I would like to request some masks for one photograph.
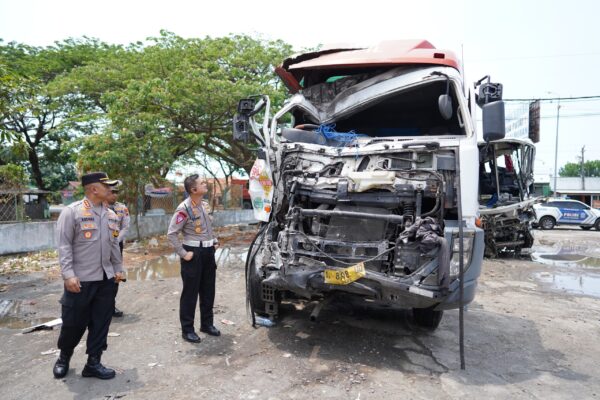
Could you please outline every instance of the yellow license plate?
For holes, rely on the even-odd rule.
[[[355,281],[367,275],[365,270],[364,263],[361,262],[353,266],[347,268],[341,269],[324,269],[324,282],[328,284],[341,285],[345,285]]]

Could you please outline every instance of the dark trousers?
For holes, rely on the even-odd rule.
[[[121,253],[121,257],[123,254],[123,246],[124,248],[123,242],[119,242],[120,251]],[[118,284],[117,283],[115,290],[115,301],[116,299],[116,298],[118,291],[120,285]],[[115,307],[116,309],[116,306]]]
[[[115,292],[118,285],[114,283],[114,279],[106,279],[102,281],[81,282],[81,291],[77,293],[65,291],[60,301],[62,305],[62,318],[63,322],[60,333],[57,346],[62,351],[71,352],[78,344],[86,330],[88,330],[86,354],[100,356],[107,347],[107,335],[114,310]]]
[[[200,315],[201,327],[208,327],[214,325],[213,316],[213,309],[215,294],[216,266],[214,255],[215,251],[214,247],[203,248],[186,246],[184,244],[184,250],[194,252],[193,260],[187,261],[181,259],[181,275],[183,283],[183,287],[180,300],[180,320],[183,333],[194,332],[194,324],[196,304],[200,300]]]

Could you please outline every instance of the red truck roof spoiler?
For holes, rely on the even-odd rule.
[[[447,50],[436,49],[431,43],[425,40],[398,40],[394,41],[383,41],[376,45],[369,47],[348,46],[343,48],[333,48],[296,55],[285,60],[275,71],[292,94],[302,89],[300,82],[308,71],[332,69],[332,72],[346,69],[391,67],[395,66],[415,64],[440,65],[454,68],[461,72],[460,64],[454,53]]]

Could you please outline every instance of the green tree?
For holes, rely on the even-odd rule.
[[[201,153],[236,167],[249,170],[255,157],[245,146],[232,140],[231,121],[239,99],[252,94],[262,93],[270,95],[275,106],[283,101],[286,94],[273,73],[274,66],[291,53],[291,47],[280,41],[264,41],[241,35],[222,38],[184,39],[164,30],[159,37],[151,38],[149,46],[135,43],[96,62],[73,70],[55,85],[64,92],[85,100],[89,108],[87,115],[99,125],[110,123],[111,132],[129,132],[142,142],[160,137],[170,157],[160,169],[161,176],[165,177],[174,161],[192,161]]]
[[[4,165],[0,165],[0,188],[13,189],[22,189],[26,187],[28,178],[24,168],[18,165],[12,164],[8,164]]]
[[[0,138],[4,147],[19,150],[25,143],[27,156],[22,162],[27,166],[34,184],[39,188],[54,190],[58,189],[75,176],[73,167],[66,161],[70,158],[63,153],[63,144],[71,140],[77,131],[71,116],[80,101],[76,96],[68,96],[56,95],[52,90],[52,82],[64,73],[97,59],[111,47],[92,39],[85,38],[81,40],[66,40],[44,48],[29,46],[13,42],[0,46],[0,70],[2,74],[0,81]],[[0,153],[0,164],[6,164],[14,155]]]
[[[577,177],[581,176],[581,163],[573,163],[569,162],[559,169],[559,176],[564,177]],[[584,162],[583,167],[584,177],[600,177],[600,160],[592,160]]]
[[[95,171],[105,171],[112,179],[119,179],[123,182],[122,199],[130,207],[131,213],[135,216],[136,228],[138,230],[137,217],[139,213],[137,200],[144,192],[144,183],[151,182],[156,186],[162,186],[162,182],[157,179],[163,175],[163,170],[172,164],[172,157],[166,144],[166,138],[158,134],[152,134],[142,137],[137,137],[134,132],[127,130],[112,131],[108,128],[105,133],[83,137],[72,145],[79,147],[77,162],[79,170],[83,173]]]

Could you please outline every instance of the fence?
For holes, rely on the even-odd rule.
[[[0,190],[0,223],[50,219],[50,212],[48,204],[45,198],[50,192],[30,189],[26,191],[12,190]],[[225,184],[224,180],[211,180],[208,186],[208,192],[204,199],[209,203],[211,209],[218,210],[227,210],[250,209],[251,205],[250,198],[245,184],[235,183]],[[172,214],[185,196],[181,189],[171,187],[146,191],[137,201],[141,215],[159,215]],[[130,211],[134,211],[129,203]]]
[[[234,183],[227,185],[223,182],[218,183],[213,180],[208,183],[208,192],[204,199],[209,205],[211,209],[218,210],[228,210],[251,209],[251,204],[249,195],[244,184]],[[177,207],[186,196],[183,191],[173,190],[154,191],[148,190],[139,202],[142,206],[142,211],[143,215],[160,215],[173,213]]]
[[[0,190],[0,223],[4,223],[31,220],[41,220],[50,218],[49,206],[45,196],[51,193],[46,191],[38,190],[27,190],[9,189],[7,190]]]
[[[176,210],[178,203],[179,205],[176,193],[170,193],[165,196],[155,196],[143,195],[143,215],[171,214]]]
[[[47,222],[24,222],[4,224],[0,224],[0,255],[33,251],[55,248],[56,232],[56,221],[49,221]],[[171,217],[171,213],[165,215],[143,216],[139,216],[139,227],[140,237],[149,237],[149,236],[166,234]],[[224,226],[233,224],[250,223],[258,222],[254,219],[253,210],[227,210],[213,213],[213,226]],[[136,228],[132,225],[126,238],[130,240],[136,238]]]
[[[17,194],[5,193],[0,193],[0,222],[7,222],[23,220],[24,211],[22,206],[19,201],[19,197]]]
[[[220,186],[214,182],[209,184],[208,201],[211,206],[216,210],[245,209],[251,204],[249,196],[244,184],[232,183],[226,186],[223,182]]]

